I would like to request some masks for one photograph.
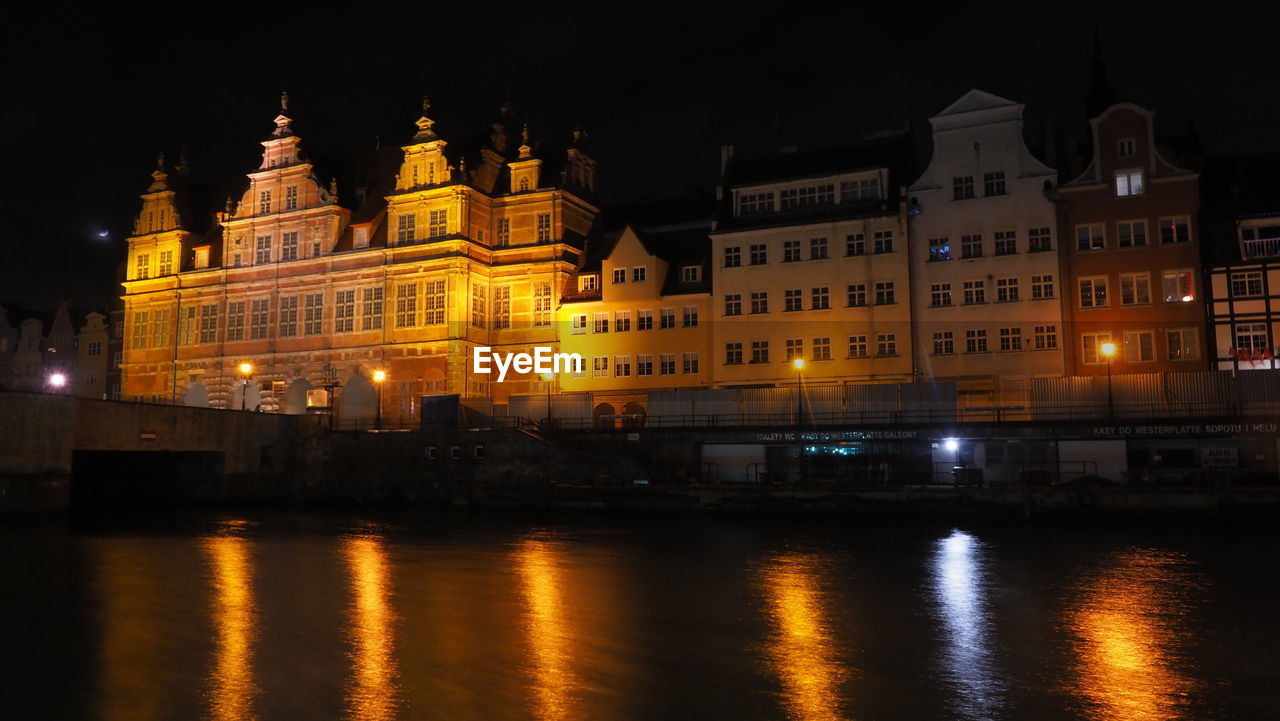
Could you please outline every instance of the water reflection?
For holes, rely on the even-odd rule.
[[[774,631],[766,649],[771,662],[782,683],[785,706],[789,717],[801,721],[822,721],[843,718],[840,686],[851,673],[838,658],[838,646],[829,627],[827,605],[820,587],[824,572],[817,560],[804,554],[789,553],[774,558],[762,566],[759,573],[766,609]]]
[[[211,716],[215,721],[246,721],[254,718],[253,699],[256,692],[253,665],[253,643],[256,633],[256,616],[252,578],[252,564],[249,543],[246,539],[232,536],[218,536],[204,539],[202,548],[212,573],[212,618],[215,636],[214,665],[209,678],[209,700]]]
[[[163,623],[166,619],[160,605],[167,596],[158,571],[145,546],[134,541],[103,541],[97,559],[98,575],[96,593],[100,606],[102,628],[99,697],[96,705],[103,721],[147,721],[163,719],[170,713],[164,691],[165,656]]]
[[[1068,613],[1067,626],[1074,636],[1075,664],[1075,694],[1086,701],[1088,717],[1096,721],[1138,721],[1188,718],[1187,702],[1200,685],[1193,678],[1181,650],[1182,642],[1191,632],[1183,614],[1195,597],[1195,589],[1187,562],[1178,556],[1156,551],[1138,550],[1116,555],[1082,585],[1077,606]]]
[[[345,538],[342,549],[348,568],[353,599],[350,614],[350,638],[353,673],[347,692],[347,716],[356,721],[385,721],[395,717],[398,703],[397,670],[394,654],[394,612],[390,603],[391,587],[388,556],[381,540],[373,535]]]
[[[957,530],[936,542],[931,561],[931,583],[945,640],[940,658],[943,676],[953,688],[952,707],[961,718],[990,719],[1000,704],[1005,690],[995,670],[992,646],[990,613],[986,603],[987,575],[984,566],[985,553],[981,543],[969,534]]]
[[[563,597],[564,591],[562,574],[558,566],[559,549],[555,543],[534,539],[526,539],[519,544],[515,553],[515,565],[526,607],[525,631],[533,654],[532,663],[529,670],[536,700],[535,718],[545,721],[570,718],[578,681],[571,663],[572,629]]]

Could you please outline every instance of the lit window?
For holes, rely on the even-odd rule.
[[[933,238],[929,240],[929,261],[934,262],[951,260],[949,238],[944,237],[942,238]]]
[[[1190,302],[1194,300],[1194,290],[1191,270],[1176,270],[1174,271],[1164,271],[1162,276],[1164,296],[1164,303]]]
[[[1118,197],[1141,195],[1145,192],[1143,174],[1141,170],[1127,170],[1125,171],[1117,171],[1115,175],[1115,192]]]

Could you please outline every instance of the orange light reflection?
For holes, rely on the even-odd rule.
[[[209,680],[211,717],[217,721],[246,721],[254,718],[253,701],[257,691],[254,678],[253,649],[257,623],[253,592],[251,555],[248,540],[233,536],[220,536],[204,539],[202,546],[212,571],[212,607],[215,636],[215,661]]]
[[[525,630],[533,653],[530,669],[536,702],[535,718],[546,721],[570,718],[578,680],[571,664],[572,631],[563,598],[563,580],[557,564],[557,547],[549,542],[530,539],[522,542],[515,553],[515,564],[526,606]]]
[[[347,692],[347,716],[357,721],[386,721],[396,716],[398,703],[397,670],[394,654],[394,611],[390,604],[391,583],[387,553],[380,539],[373,537],[351,537],[344,542],[343,551],[348,567],[353,595],[350,636],[353,676]]]

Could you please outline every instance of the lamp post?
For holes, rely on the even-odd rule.
[[[1112,375],[1112,361],[1116,353],[1116,343],[1107,340],[1100,345],[1100,352],[1107,360],[1108,396],[1108,409],[1109,419],[1115,420]]]
[[[61,372],[55,372],[48,376],[47,385],[56,393],[62,392],[67,383],[67,378],[65,374]]]
[[[380,431],[381,427],[382,386],[386,378],[386,372],[383,370],[376,370],[373,374],[373,378],[377,391],[377,397],[375,415],[375,428]]]
[[[806,363],[803,357],[794,357],[792,361],[792,366],[797,372],[797,394],[796,415],[798,455],[802,480],[804,479],[806,468],[804,458],[804,443],[801,432],[803,425],[803,370]]]
[[[552,384],[554,380],[554,374],[549,373],[542,373],[541,377],[546,384],[547,393],[546,398],[546,422],[549,429],[552,424]]]
[[[248,362],[242,362],[238,368],[242,378],[242,411],[247,411],[247,398],[249,381],[253,368],[252,364]]]

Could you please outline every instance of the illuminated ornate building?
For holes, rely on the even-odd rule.
[[[424,102],[416,133],[403,150],[398,174],[368,187],[354,212],[339,204],[336,183],[323,184],[301,147],[285,95],[258,168],[249,174],[245,193],[218,215],[215,229],[202,237],[189,228],[163,165],[154,171],[129,249],[125,297],[124,398],[303,413],[309,405],[328,405],[327,388],[337,387],[339,414],[346,418],[369,418],[380,396],[384,417],[415,419],[417,397],[424,393],[455,393],[474,399],[536,390],[533,379],[510,379],[499,387],[470,372],[471,349],[484,345],[506,353],[556,344],[555,313],[560,292],[574,273],[598,210],[593,204],[595,163],[584,151],[585,134],[577,130],[555,177],[524,128],[519,135],[505,106],[482,148],[448,153]],[[386,387],[376,394],[371,382],[377,369],[386,372]]]

